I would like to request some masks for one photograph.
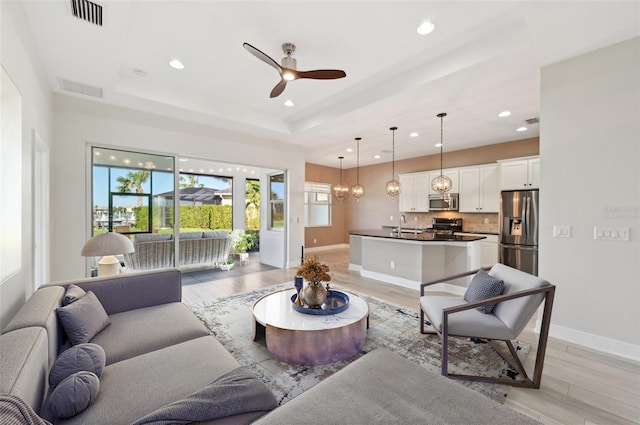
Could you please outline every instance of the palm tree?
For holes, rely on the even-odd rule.
[[[121,193],[127,193],[135,190],[136,193],[140,194],[144,192],[143,185],[150,177],[150,171],[136,171],[134,172],[130,172],[125,176],[121,176],[116,179],[118,183],[117,190]],[[141,196],[138,199],[138,207],[142,206],[143,200]]]

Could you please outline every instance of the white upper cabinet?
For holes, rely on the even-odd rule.
[[[446,169],[442,170],[442,174],[450,178],[452,183],[449,193],[459,193],[459,173],[457,168],[455,169]],[[436,170],[429,171],[428,190],[428,194],[440,194],[431,188],[431,181],[436,177],[440,176],[440,169]]]
[[[499,212],[499,202],[500,194],[499,181],[498,164],[489,164],[478,166],[459,168],[459,212],[474,212],[495,213]]]
[[[427,212],[429,207],[428,202],[429,186],[430,188],[429,172],[421,172],[419,173],[403,174],[399,175],[400,190],[399,201],[399,211],[404,212]]]
[[[531,158],[524,158],[511,160],[499,161],[500,186],[500,190],[536,189],[539,188],[540,178],[540,164],[539,157],[533,157]]]

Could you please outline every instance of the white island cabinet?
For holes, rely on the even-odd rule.
[[[394,233],[382,230],[359,230],[350,232],[350,260],[349,269],[359,272],[361,276],[413,289],[419,290],[420,284],[480,268],[481,264],[481,241],[486,238],[482,236],[440,235],[427,232],[419,234],[407,233],[399,237]],[[432,288],[436,290],[444,290],[462,295],[470,278],[466,277]]]

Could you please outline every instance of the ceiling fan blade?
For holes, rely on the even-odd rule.
[[[324,80],[331,79],[337,79],[346,77],[346,73],[341,70],[332,70],[329,69],[325,70],[298,71],[297,72],[297,78],[301,78],[320,79]]]
[[[272,89],[270,96],[270,98],[274,98],[278,96],[283,92],[286,87],[287,81],[283,79]]]
[[[260,50],[249,44],[245,42],[243,46],[246,50],[262,61],[273,67],[282,75],[282,67],[276,61]]]

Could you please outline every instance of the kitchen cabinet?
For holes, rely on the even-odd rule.
[[[427,212],[429,207],[428,202],[429,186],[430,188],[429,172],[420,172],[418,173],[403,174],[399,175],[400,190],[399,201],[399,211],[404,212]]]
[[[459,168],[459,212],[472,212],[495,213],[499,213],[499,202],[500,194],[498,164],[487,164],[478,166]]]
[[[450,178],[452,183],[449,193],[459,193],[459,173],[457,168],[455,169],[446,169],[442,170],[442,174]],[[439,194],[439,192],[435,191],[431,188],[431,183],[434,178],[438,177],[441,173],[439,169],[437,170],[433,170],[429,172],[428,186],[429,194]]]
[[[474,236],[480,236],[486,238],[480,241],[481,245],[481,267],[487,267],[492,266],[498,262],[499,254],[498,235],[492,234],[481,234],[462,232],[456,232],[455,235]]]
[[[499,161],[500,187],[501,190],[536,189],[540,187],[540,162],[539,157],[529,157],[510,160]]]

